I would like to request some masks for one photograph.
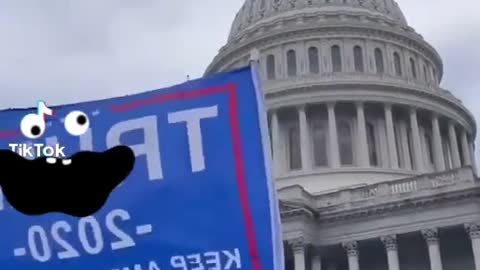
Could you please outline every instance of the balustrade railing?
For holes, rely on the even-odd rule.
[[[395,199],[397,195],[412,194],[419,193],[428,190],[433,191],[450,186],[454,186],[460,183],[475,183],[475,177],[471,168],[470,167],[466,167],[446,172],[425,175],[386,182],[355,188],[343,190],[325,194],[315,195],[316,207],[320,208],[343,204],[346,203],[353,203],[371,200],[378,198],[390,198]]]

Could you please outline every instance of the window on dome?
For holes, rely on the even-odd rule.
[[[296,58],[296,54],[294,50],[289,50],[287,53],[287,72],[289,77],[298,75],[297,74],[297,67]]]
[[[366,128],[367,126],[367,140],[369,155],[370,165],[373,166],[377,166],[379,165],[377,147],[376,148],[377,141],[375,133],[375,128],[373,124],[371,123],[367,123]]]
[[[312,129],[312,140],[313,144],[314,158],[315,166],[320,167],[324,167],[328,166],[328,158],[327,154],[328,140],[328,130],[327,126],[324,122],[318,123],[318,122],[313,124]]]
[[[296,170],[301,169],[301,154],[300,143],[299,130],[298,126],[292,126],[288,128],[288,150],[289,166],[290,170]]]
[[[319,58],[318,49],[315,47],[310,47],[308,50],[309,61],[309,65],[310,73],[314,74],[318,74],[319,72]]]
[[[364,70],[364,65],[362,48],[359,46],[355,46],[354,49],[354,61],[355,71],[358,72],[363,72]]]
[[[434,83],[437,83],[438,79],[437,81],[437,76],[435,68],[432,68],[433,78]]]
[[[410,63],[412,75],[414,79],[417,79],[417,75],[416,66],[415,60],[412,58],[410,58]]]
[[[376,70],[377,74],[383,74],[384,72],[384,62],[382,50],[378,48],[376,48],[375,51],[375,58]]]
[[[394,59],[395,75],[398,76],[402,76],[402,67],[400,57],[398,53],[396,52],[392,55],[394,55]]]
[[[260,0],[260,8],[261,10],[265,9],[265,0]]]
[[[425,82],[429,82],[430,81],[429,74],[427,70],[427,69],[426,65],[423,65],[423,69],[424,77]]]
[[[275,79],[275,59],[274,55],[268,55],[267,57],[267,61],[266,65],[267,69],[267,79],[271,80],[274,79]]]
[[[351,127],[348,122],[341,122],[338,126],[338,137],[339,147],[340,157],[340,161],[342,165],[353,165],[353,147],[352,138],[353,140]]]
[[[341,72],[342,70],[342,64],[340,48],[338,45],[335,45],[331,47],[332,66],[333,73],[334,72]]]

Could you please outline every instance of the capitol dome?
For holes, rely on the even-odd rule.
[[[232,39],[256,25],[269,20],[276,20],[283,18],[296,16],[300,13],[305,13],[329,15],[338,15],[342,13],[364,15],[382,20],[403,27],[407,27],[407,22],[402,12],[395,1],[391,0],[344,0],[346,1],[336,0],[329,1],[301,0],[247,0],[237,14],[233,23],[229,37]]]
[[[443,66],[442,59],[435,49],[408,24],[395,0],[246,0],[233,22],[229,38],[207,69],[206,74],[226,71],[248,65],[252,51],[259,52],[259,67],[269,118],[276,186],[282,188],[298,185],[312,194],[317,194],[433,173],[437,173],[467,166],[475,167],[474,144],[476,133],[475,119],[459,99],[449,91],[442,88]]]
[[[246,0],[233,22],[229,38],[207,69],[206,74],[228,71],[254,63],[258,69],[265,98],[273,159],[273,168],[282,224],[285,270],[436,269],[463,269],[470,270],[480,269],[480,221],[478,213],[480,184],[475,165],[474,145],[476,134],[476,121],[463,103],[441,85],[443,74],[442,59],[435,49],[407,23],[395,0]]]

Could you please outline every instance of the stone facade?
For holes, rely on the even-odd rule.
[[[443,75],[443,61],[434,48],[409,26],[395,0],[247,0],[235,18],[228,41],[207,69],[207,74],[225,71],[248,65],[253,57],[259,68],[268,113],[274,173],[280,201],[284,240],[286,269],[304,270],[413,269],[480,269],[480,189],[474,153],[476,121],[458,98],[440,86]]]

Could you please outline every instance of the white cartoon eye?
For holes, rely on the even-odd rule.
[[[88,130],[89,126],[89,121],[88,116],[84,113],[80,111],[72,111],[66,116],[64,124],[66,129],[68,133],[74,136],[79,136],[83,134]]]
[[[35,114],[32,113],[25,116],[24,117],[21,121],[21,131],[24,136],[31,139],[36,139],[42,136],[45,131],[46,125],[44,120],[42,116]]]

